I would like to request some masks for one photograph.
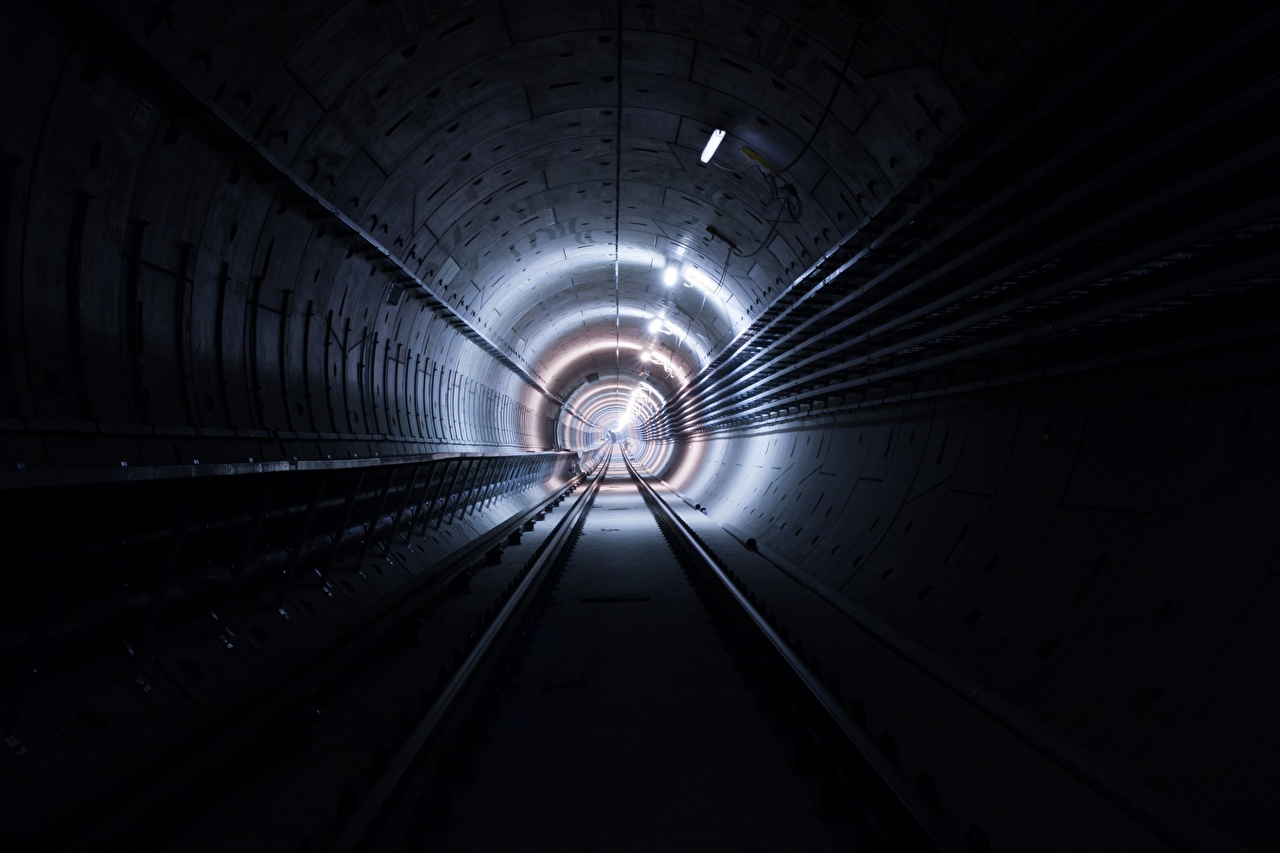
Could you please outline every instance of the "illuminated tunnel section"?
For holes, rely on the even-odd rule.
[[[196,538],[213,551],[247,539],[269,480],[272,560],[321,548],[304,519],[367,512],[333,536],[357,544],[423,491],[436,509],[436,557],[620,447],[776,562],[867,612],[1133,779],[1258,849],[1277,848],[1266,762],[1280,752],[1274,649],[1280,647],[1276,481],[1278,228],[1275,60],[1280,22],[1266,4],[986,0],[956,4],[651,0],[643,3],[417,3],[76,0],[67,4],[7,3],[0,42],[7,111],[0,133],[0,475],[10,507],[48,507],[5,570],[7,643],[92,625],[56,596],[164,602],[167,577],[200,575],[181,600],[224,583],[204,554],[159,546],[195,491],[237,535]],[[82,561],[43,553],[74,531],[92,540]],[[109,732],[97,746],[114,756],[134,752],[128,732]],[[138,525],[139,548],[122,554],[115,525]],[[113,509],[107,522],[66,509],[88,504]],[[217,552],[219,571],[246,558]]]
[[[647,472],[656,474],[665,470],[672,461],[674,446],[671,442],[650,442],[640,438],[635,427],[658,414],[666,400],[659,390],[647,381],[631,382],[603,379],[577,389],[566,402],[566,409],[572,409],[573,417],[560,419],[562,446],[579,451],[595,450],[604,444],[615,444],[624,450],[638,467]]]

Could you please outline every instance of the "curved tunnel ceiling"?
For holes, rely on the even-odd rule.
[[[376,526],[419,512],[440,554],[601,459],[600,442],[628,431],[630,455],[740,544],[777,555],[830,604],[854,603],[996,697],[1162,796],[1261,849],[1276,848],[1269,779],[1280,703],[1274,683],[1280,543],[1275,532],[1280,292],[1279,10],[1266,4],[1017,2],[524,2],[73,0],[64,4],[11,4],[0,37],[7,114],[0,130],[0,470],[14,532],[0,641],[24,650],[48,638],[81,690],[46,667],[50,721],[137,690],[118,638],[154,634],[161,614],[177,628],[168,654],[186,654],[195,620],[292,584],[305,547],[370,551]],[[973,743],[962,737],[934,768],[961,832],[971,821],[1048,838],[1068,823],[1093,841],[1100,832],[1039,780],[972,763]],[[907,721],[902,689],[863,690],[871,719]],[[94,746],[113,768],[135,734],[121,726]],[[122,680],[83,679],[110,646]],[[1027,821],[1014,787],[1064,820]],[[728,134],[710,165],[698,156],[713,128]],[[252,556],[252,589],[237,598],[237,573]],[[49,752],[59,791],[69,790],[58,752]]]
[[[125,12],[118,19],[186,87],[221,110],[304,183],[372,235],[464,319],[560,400],[599,377],[650,382],[665,396],[679,389],[820,255],[914,174],[934,149],[1012,79],[1027,53],[1064,21],[1044,9],[1029,15],[1016,3],[977,4],[953,21],[916,4],[852,5],[819,1],[795,4],[653,2],[623,4],[473,2],[448,4],[333,2],[278,7],[230,3],[190,4],[161,21],[146,11]],[[698,156],[713,128],[728,132],[713,161],[703,165]],[[676,269],[674,284],[663,282],[668,265]]]

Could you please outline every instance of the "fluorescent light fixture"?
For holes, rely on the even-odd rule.
[[[714,155],[719,145],[726,135],[725,131],[721,129],[715,129],[703,150],[700,158],[702,163],[708,163]]]
[[[667,266],[663,274],[663,283],[668,286],[672,286],[676,283],[678,276],[678,271],[675,266]]]

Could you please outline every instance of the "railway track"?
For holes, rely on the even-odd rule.
[[[618,454],[598,467],[547,537],[508,551],[522,562],[490,567],[475,575],[464,605],[432,617],[429,636],[458,636],[469,617],[475,619],[458,644],[445,654],[434,640],[350,684],[323,712],[353,734],[396,719],[394,733],[379,742],[356,774],[328,794],[315,790],[313,773],[344,762],[342,737],[314,745],[305,757],[265,764],[256,784],[232,793],[168,844],[172,850],[220,849],[268,838],[276,848],[308,810],[314,822],[292,841],[298,851],[521,849],[665,849],[963,850],[923,793],[885,756],[773,616]],[[295,785],[314,792],[292,821],[283,820]],[[382,698],[388,678],[415,701],[400,709]]]
[[[246,729],[218,762],[196,755],[90,827],[43,849],[83,849],[116,846],[189,852],[233,849],[314,851],[531,849],[958,850],[967,847],[947,828],[932,796],[869,734],[859,705],[845,706],[836,687],[769,609],[617,452],[531,512],[502,545],[451,571],[447,589],[395,609],[382,624],[363,632],[359,653],[335,652],[342,663],[288,705],[246,714]]]

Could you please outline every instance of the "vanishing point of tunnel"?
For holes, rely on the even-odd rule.
[[[604,483],[543,625],[572,654],[619,652],[589,673],[566,664],[523,700],[518,681],[451,808],[442,849],[642,849],[812,849],[781,817],[833,799],[794,754],[727,745],[732,761],[700,750],[716,737],[770,738],[743,709],[778,706],[738,685],[680,579],[623,461],[702,538],[859,722],[867,748],[967,851],[1280,849],[1280,396],[1280,12],[1267,2],[1057,0],[535,0],[12,0],[0,8],[0,590],[0,843],[8,849],[96,849],[133,837],[133,849],[320,849],[327,829],[265,829],[330,813],[376,780],[388,748],[417,722],[418,667],[434,676],[518,563],[588,481]],[[644,725],[670,710],[666,744],[689,743],[669,772],[706,801],[675,820],[655,805],[642,837],[601,811],[616,763],[541,747],[546,696],[568,708],[613,684],[655,704],[547,718],[645,758]],[[583,797],[566,835],[537,835],[530,797],[537,788]],[[467,847],[467,833],[497,823],[517,829]],[[563,652],[534,639],[525,666]],[[361,640],[384,623],[399,645]],[[864,833],[835,849],[877,850]],[[645,797],[668,786],[638,775]]]

